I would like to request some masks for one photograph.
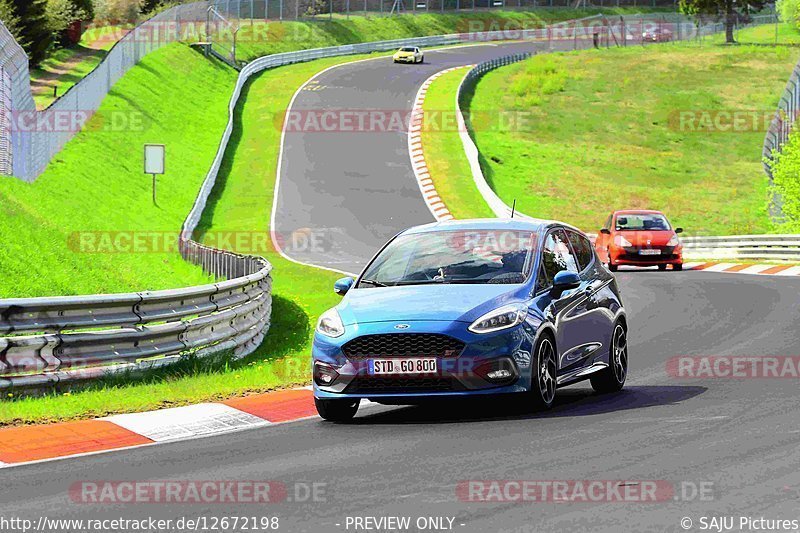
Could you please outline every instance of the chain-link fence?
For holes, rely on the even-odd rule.
[[[0,69],[0,106],[5,105],[0,122],[0,172],[31,182],[43,172],[51,160],[94,114],[113,85],[147,54],[175,41],[198,42],[210,41],[209,46],[216,55],[237,66],[242,63],[236,55],[237,39],[306,38],[306,42],[293,43],[293,47],[306,48],[312,46],[305,33],[293,38],[288,32],[269,33],[265,28],[276,20],[293,18],[310,19],[352,14],[355,0],[242,0],[215,0],[188,3],[167,9],[130,31],[115,44],[99,66],[44,111],[36,111],[31,92],[27,58],[5,27],[0,24]],[[697,25],[693,19],[676,14],[653,13],[618,17],[593,16],[552,25],[521,29],[512,21],[505,23],[490,17],[466,17],[459,21],[459,33],[432,38],[431,42],[453,43],[494,40],[529,40],[547,42],[551,51],[606,46],[620,46],[697,38],[721,31],[724,24],[715,21]],[[392,12],[392,7],[405,13],[443,9],[464,9],[464,0],[436,0],[444,3],[436,4],[431,0],[406,1],[401,7],[392,0],[357,0],[365,12]],[[478,2],[468,4],[468,9],[490,9],[509,6],[500,0]],[[364,46],[346,45],[343,53],[353,53]],[[247,23],[254,31],[244,32],[246,37],[236,37]],[[544,5],[519,2],[517,6],[527,8]],[[764,23],[769,19],[762,17],[747,22]]]
[[[783,146],[788,139],[800,108],[800,61],[794,68],[780,99],[778,108],[772,120],[765,137],[762,153],[765,172],[772,179],[771,165],[776,152],[781,152]]]
[[[47,110],[37,111],[32,97],[27,56],[5,27],[0,25],[0,44],[2,51],[0,66],[10,86],[11,109],[5,109],[4,116],[9,125],[5,135],[0,147],[0,159],[10,160],[10,169],[13,176],[31,182],[42,173],[50,161],[98,109],[102,101],[114,84],[146,55],[168,44],[188,37],[195,40],[193,36],[204,31],[208,2],[195,2],[169,8],[136,27],[116,43],[101,63],[87,76],[58,99]],[[10,145],[3,154],[3,143]]]

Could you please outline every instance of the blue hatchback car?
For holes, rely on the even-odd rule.
[[[335,291],[344,297],[340,304],[324,313],[318,321],[313,346],[313,373],[315,404],[322,419],[343,422],[355,416],[362,398],[386,404],[416,404],[433,398],[518,393],[533,407],[548,408],[553,404],[557,388],[587,379],[598,392],[615,392],[623,388],[628,370],[627,321],[615,278],[599,261],[587,236],[573,227],[556,222],[521,219],[487,219],[436,223],[407,229],[390,240],[368,264],[358,279],[344,278],[336,282]]]

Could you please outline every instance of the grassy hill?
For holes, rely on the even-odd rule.
[[[599,228],[611,210],[626,208],[650,208],[664,210],[675,224],[694,234],[719,234],[757,233],[776,230],[768,216],[768,181],[761,166],[761,148],[766,126],[798,55],[791,47],[713,45],[686,43],[544,55],[488,73],[479,83],[469,106],[472,113],[515,113],[526,118],[521,128],[478,127],[474,136],[484,159],[483,170],[495,190],[509,205],[516,197],[518,209],[529,215],[561,219],[590,231]],[[736,116],[737,126],[726,128]]]

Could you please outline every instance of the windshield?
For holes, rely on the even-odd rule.
[[[445,231],[404,235],[397,238],[386,247],[366,270],[359,283],[358,288],[436,283],[511,284],[523,283],[527,279],[534,236],[532,232],[523,231],[475,230],[471,231]]]
[[[399,50],[402,52],[414,52],[414,48],[408,47],[404,47]]]
[[[670,226],[666,218],[660,214],[627,214],[623,215],[618,215],[616,221],[616,231],[648,231],[669,230]]]

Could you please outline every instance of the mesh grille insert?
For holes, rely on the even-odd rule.
[[[415,333],[404,333],[400,334],[390,334],[368,335],[355,338],[344,345],[343,352],[350,359],[362,359],[380,357],[425,357],[454,358],[459,356],[464,348],[464,343],[447,335]]]

